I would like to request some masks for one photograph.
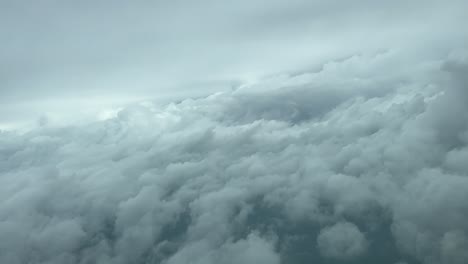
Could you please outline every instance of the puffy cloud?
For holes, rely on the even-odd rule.
[[[220,248],[212,249],[212,246],[206,244],[207,242],[202,240],[186,246],[169,259],[168,264],[191,263],[224,263],[228,264],[243,263],[252,264],[256,263],[267,264],[276,264],[281,262],[278,254],[274,252],[273,247],[269,242],[262,239],[254,234],[250,234],[246,239],[242,239],[235,242],[229,241],[223,244]]]
[[[468,64],[461,53],[454,53],[447,58],[408,61],[403,52],[389,51],[370,56],[359,55],[325,64],[321,70],[274,77],[233,91],[166,104],[147,103],[137,104],[118,111],[114,117],[92,123],[58,127],[46,122],[26,133],[0,131],[0,263],[282,263],[391,263],[458,264],[467,262],[468,172],[465,160],[468,141],[466,78]]]
[[[326,257],[340,259],[344,259],[355,258],[365,253],[368,243],[364,235],[354,224],[347,222],[341,222],[329,227],[322,229],[317,239],[317,243],[321,254]]]

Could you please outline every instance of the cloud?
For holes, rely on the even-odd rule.
[[[346,259],[358,257],[366,251],[368,242],[365,237],[355,225],[347,222],[338,223],[330,227],[322,229],[317,238],[317,243],[321,253],[325,257],[340,259]]]
[[[238,89],[166,104],[145,102],[126,107],[105,120],[60,126],[47,121],[28,132],[0,131],[0,262],[5,263],[306,263],[355,263],[397,263],[452,264],[467,263],[468,172],[464,160],[467,152],[468,132],[466,84],[467,62],[458,50],[444,59],[407,59],[405,52],[391,51],[375,54],[353,56],[343,60],[327,62],[319,70],[272,77]]]
[[[193,244],[188,245],[171,257],[167,263],[171,264],[188,263],[251,263],[262,263],[266,264],[273,263],[273,264],[280,263],[280,259],[278,254],[274,252],[273,247],[269,242],[262,239],[254,234],[250,234],[247,238],[234,242],[228,241],[219,248],[212,250],[212,245],[206,245],[204,241],[198,241]]]

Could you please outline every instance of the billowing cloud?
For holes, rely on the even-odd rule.
[[[337,223],[333,226],[324,228],[317,237],[317,243],[321,254],[326,257],[340,259],[346,259],[355,258],[363,254],[366,250],[368,246],[368,242],[365,237],[355,225],[347,222]]]
[[[59,126],[46,122],[26,133],[0,131],[0,263],[149,263],[355,263],[460,264],[468,262],[468,168],[466,164],[468,150],[467,87],[468,65],[463,52],[455,51],[445,58],[408,61],[403,52],[389,51],[370,56],[356,55],[344,60],[327,62],[320,70],[275,77],[228,92],[166,104],[148,102],[126,107],[107,119],[86,124]]]

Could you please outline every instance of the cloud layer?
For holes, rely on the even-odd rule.
[[[0,132],[0,263],[164,263],[171,264],[194,263],[387,263],[462,264],[468,262],[468,114],[468,63],[466,53],[458,51],[443,59],[406,63],[404,54],[389,51],[370,56],[354,56],[341,61],[331,61],[316,71],[276,77],[236,90],[164,105],[149,103],[136,104],[119,111],[115,117],[85,125],[58,127],[44,123],[28,133]]]

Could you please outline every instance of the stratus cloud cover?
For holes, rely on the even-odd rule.
[[[165,105],[142,103],[121,110],[116,117],[80,126],[50,127],[46,124],[27,133],[0,132],[0,263],[204,263],[389,263],[462,264],[468,262],[468,92],[467,88],[468,58],[465,51],[455,51],[443,59],[401,65],[394,63],[403,60],[398,52],[386,52],[370,56],[354,56],[344,60],[326,63],[320,70],[292,76],[275,77],[253,86]],[[264,86],[277,88],[264,90]]]

